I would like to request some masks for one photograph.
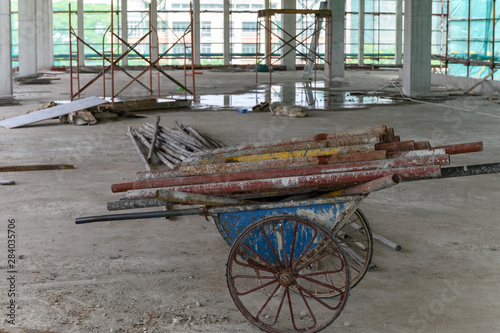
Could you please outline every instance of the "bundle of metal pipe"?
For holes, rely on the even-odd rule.
[[[257,198],[320,191],[332,191],[329,196],[360,194],[365,194],[399,182],[442,177],[441,166],[449,165],[449,155],[483,150],[481,142],[444,146],[432,148],[428,141],[402,141],[394,134],[394,130],[385,126],[377,126],[370,128],[323,134],[309,137],[239,146],[228,147],[192,152],[171,170],[161,171],[138,172],[136,181],[112,185],[112,192],[126,192],[127,199],[131,202],[147,199],[156,199],[158,194],[172,191],[205,195],[221,195],[240,199]],[[146,125],[143,130],[151,135],[154,129],[152,125]],[[142,206],[126,202],[126,206]],[[151,201],[145,201],[144,206],[149,205]],[[163,135],[172,135],[160,130]]]
[[[141,126],[140,130],[132,129],[131,131],[133,136],[146,147],[149,151],[147,162],[150,163],[153,152],[161,162],[171,169],[181,162],[191,157],[194,152],[203,152],[210,149],[224,148],[224,144],[200,132],[189,125],[184,125],[176,122],[177,129],[171,129],[159,126],[159,119],[155,125],[147,123]]]

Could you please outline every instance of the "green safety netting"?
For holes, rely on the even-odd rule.
[[[478,60],[489,62],[496,62],[500,60],[500,26],[498,23],[500,16],[500,1],[488,0],[474,1],[470,1],[471,5],[469,9],[469,0],[450,0],[449,30],[448,37],[448,56],[464,59]],[[476,77],[480,78],[489,74],[491,70],[488,66],[469,66],[469,77]],[[462,76],[467,76],[467,66],[460,64],[450,64],[448,74]],[[494,21],[493,15],[496,16]]]

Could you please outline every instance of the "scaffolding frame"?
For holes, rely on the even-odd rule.
[[[106,85],[106,73],[110,72],[111,88],[111,107],[114,107],[114,101],[119,95],[134,83],[137,82],[150,93],[150,98],[161,98],[160,73],[183,90],[184,98],[172,98],[176,100],[189,101],[194,101],[196,97],[195,92],[195,86],[193,40],[193,11],[191,5],[190,12],[190,23],[181,36],[164,52],[160,56],[159,51],[159,41],[157,29],[151,25],[151,5],[148,10],[149,20],[149,31],[135,42],[131,44],[114,32],[113,5],[113,0],[111,0],[110,11],[111,19],[111,23],[103,35],[102,42],[102,53],[97,50],[79,36],[72,26],[71,17],[71,4],[69,4],[69,18],[70,94],[71,102],[76,98],[80,98],[82,92],[92,85],[102,77],[103,91],[103,97],[107,98]],[[88,47],[102,59],[102,70],[93,78],[82,87],[80,80],[80,43]],[[184,43],[184,84],[183,84],[164,71],[159,64],[160,62],[174,46],[181,43]],[[142,72],[135,76],[131,74],[124,68],[117,64],[131,52],[135,53],[146,62],[147,66]],[[131,79],[122,89],[115,93],[115,69],[122,71]],[[149,38],[149,57],[142,55],[136,48],[147,38]],[[127,46],[127,50],[123,51],[115,60],[114,43],[115,39]],[[186,36],[190,36],[191,42],[191,52],[189,64],[188,63]],[[149,87],[138,80],[147,72],[149,72]],[[157,78],[157,94],[154,93],[153,84],[153,69],[156,70]],[[109,57],[106,56],[106,38],[110,37],[110,48]],[[187,89],[187,77],[192,75],[191,85],[191,89]],[[73,37],[76,38],[76,44],[77,52],[73,51]],[[77,81],[77,89],[75,93],[73,81]],[[156,36],[157,45],[153,45],[153,36]],[[156,49],[155,57],[153,57],[153,50]],[[191,74],[187,73],[190,68]],[[72,63],[76,61],[76,66]]]
[[[333,33],[333,20],[331,10],[285,9],[267,9],[258,11],[257,20],[256,47],[256,82],[258,82],[258,69],[260,64],[265,61],[268,67],[269,73],[269,84],[272,84],[272,69],[274,65],[288,54],[295,50],[299,55],[303,56],[306,62],[311,62],[314,69],[315,81],[318,62],[322,60],[327,65],[331,67],[331,62],[333,50],[331,41]],[[293,35],[277,25],[277,23],[272,19],[276,14],[293,15],[314,15],[315,19],[311,25],[307,26],[298,33],[294,32]],[[324,26],[326,38],[325,53],[323,57],[319,54],[316,48],[318,44],[321,28],[320,19],[325,22]],[[266,45],[264,58],[260,58],[261,32],[261,27],[264,28],[265,41]],[[282,49],[286,44],[290,49],[273,60],[273,53]],[[275,50],[272,50],[272,41],[274,35],[283,44]],[[283,37],[273,31],[273,26],[277,27],[277,31],[281,30],[290,40],[286,41],[284,35]],[[308,31],[314,25],[311,35],[306,35],[302,42],[298,38]],[[310,43],[314,45],[314,49],[307,45],[308,41],[312,40],[316,37],[316,43]],[[328,72],[328,81],[332,80],[331,69]],[[304,47],[304,53],[298,49],[299,45]],[[295,46],[290,45],[293,41],[297,42]]]

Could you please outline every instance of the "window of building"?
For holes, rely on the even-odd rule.
[[[242,44],[242,53],[245,54],[256,54],[256,44]]]
[[[142,37],[146,32],[145,30],[146,22],[142,21],[128,21],[127,24],[128,31],[129,37]]]
[[[201,44],[201,54],[203,55],[207,55],[211,53],[211,44]]]
[[[184,54],[184,44],[177,44],[172,48],[171,53],[176,55],[179,56],[183,56]],[[186,51],[186,55],[190,55],[190,48],[187,48]]]
[[[201,36],[206,37],[210,37],[211,35],[211,22],[209,21],[204,21],[206,22],[201,22]]]
[[[257,26],[256,22],[242,22],[242,31],[245,32],[256,32],[257,28]]]
[[[219,9],[223,8],[223,4],[200,4],[200,8],[203,9]]]
[[[172,28],[174,32],[184,32],[188,26],[189,26],[190,22],[173,22],[172,24]]]

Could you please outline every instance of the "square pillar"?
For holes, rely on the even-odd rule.
[[[432,0],[405,0],[405,25],[404,38],[405,42],[404,49],[403,76],[403,81],[402,88],[405,95],[413,97],[429,95],[431,90],[431,44]]]
[[[201,28],[200,15],[200,0],[192,0],[193,6],[193,35],[194,41],[192,41],[192,49],[194,60],[194,65],[200,65],[201,63],[200,53],[201,47],[201,43],[200,39],[201,37],[200,32]]]
[[[10,96],[13,94],[12,85],[12,57],[11,34],[11,6],[10,1],[0,1],[0,31],[2,32],[0,35],[0,96]]]
[[[47,69],[50,70],[53,65],[53,45],[52,2],[51,0],[36,0],[36,19],[37,41],[37,70]]]
[[[396,0],[396,39],[395,64],[397,65],[401,65],[402,63],[403,37],[403,6],[402,1],[404,0]]]
[[[359,0],[359,15],[358,20],[359,18],[358,25],[358,66],[362,67],[363,65],[364,67],[364,46],[365,24],[365,0]]]
[[[84,5],[83,0],[77,0],[77,35],[83,40],[85,40],[84,35]],[[85,64],[85,56],[84,51],[85,53],[84,47],[85,47],[83,43],[79,41],[77,41],[78,45],[78,50],[79,50],[78,54],[79,60],[78,65],[80,66],[84,66]]]
[[[283,43],[290,41],[290,43],[283,46],[282,50],[282,54],[286,54],[282,59],[282,63],[286,68],[287,71],[296,71],[296,50],[293,48],[297,45],[295,40],[291,41],[292,39],[289,35],[294,36],[296,35],[296,25],[297,15],[293,14],[282,14],[282,29],[283,27],[282,35]],[[282,9],[296,9],[296,1],[282,0]],[[288,34],[284,33],[285,30]]]
[[[332,78],[344,78],[345,46],[344,40],[345,28],[345,0],[328,0],[328,7],[332,12],[333,27],[332,28],[333,32],[331,40],[326,40],[326,48],[331,42],[332,48],[332,59],[328,59],[331,64],[331,68],[325,63],[325,78],[329,78],[331,70]]]
[[[159,55],[159,44],[158,37],[156,33],[152,33],[151,36],[151,61],[153,62],[157,60]],[[152,28],[157,31],[158,23],[157,0],[151,0],[151,18],[150,16],[151,24]]]
[[[128,0],[121,0],[121,35],[122,39],[128,42]],[[122,59],[122,66],[124,67],[128,66],[128,55]],[[122,44],[122,53],[124,53],[128,48],[128,46],[123,43]]]
[[[223,53],[224,65],[230,65],[231,61],[231,53],[230,28],[230,22],[231,18],[230,13],[230,1],[228,0],[224,0],[223,6]]]
[[[37,74],[37,42],[36,19],[36,0],[19,0],[19,7],[18,11],[19,21],[19,76],[25,76]]]

